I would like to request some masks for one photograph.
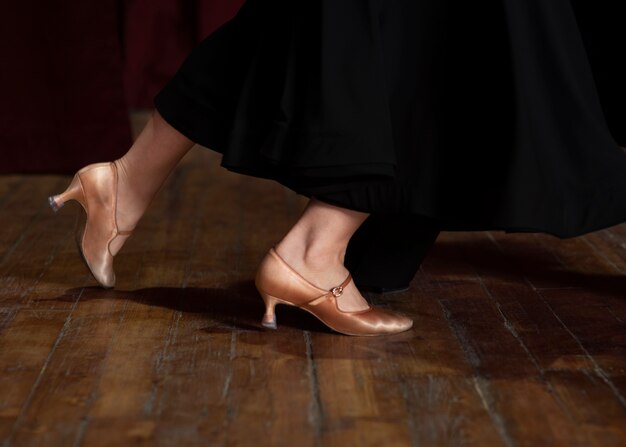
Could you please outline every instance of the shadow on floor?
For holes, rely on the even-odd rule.
[[[303,330],[315,337],[315,356],[319,358],[370,358],[393,355],[418,355],[415,348],[435,350],[426,356],[438,357],[436,345],[429,345],[428,320],[432,316],[419,313],[419,304],[414,304],[420,295],[428,294],[428,283],[419,282],[419,287],[401,294],[384,296],[367,294],[368,300],[374,304],[396,308],[404,307],[402,302],[413,301],[408,308],[418,309],[412,313],[417,328],[402,334],[379,338],[338,337],[315,318],[301,310],[282,305],[277,308],[279,331],[264,330],[259,323],[265,309],[251,279],[228,284],[219,288],[152,287],[128,291],[93,288],[80,288],[70,289],[52,300],[73,302],[79,297],[81,303],[102,300],[126,300],[149,307],[156,306],[187,314],[196,314],[206,318],[206,325],[199,329],[206,334],[226,334],[236,332],[238,341],[256,345],[261,344],[277,352],[297,356],[306,356],[302,343]],[[616,302],[621,304],[625,299],[626,277],[622,275],[582,273],[563,270],[554,260],[523,245],[515,247],[515,255],[507,254],[507,262],[502,262],[502,257],[490,255],[489,250],[483,250],[474,243],[444,242],[437,245],[432,254],[436,262],[448,265],[446,273],[458,277],[458,281],[472,280],[475,271],[481,271],[481,276],[507,281],[523,281],[523,276],[530,276],[555,288],[582,288],[594,303]],[[555,354],[563,356],[580,354],[560,351],[558,346],[554,346]],[[461,253],[466,257],[465,266],[456,262]],[[602,324],[589,317],[586,324]],[[286,339],[296,339],[297,343],[288,343]]]

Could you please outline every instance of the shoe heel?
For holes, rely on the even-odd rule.
[[[66,201],[73,200],[77,200],[82,204],[84,195],[83,194],[82,186],[78,174],[74,176],[72,181],[66,190],[62,193],[58,195],[50,196],[48,200],[50,206],[54,212],[58,212],[64,205]]]
[[[275,307],[279,300],[275,297],[265,293],[261,292],[260,293],[266,305],[266,310],[261,323],[264,328],[276,330],[277,326],[275,311]]]

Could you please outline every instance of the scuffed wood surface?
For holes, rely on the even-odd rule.
[[[46,197],[65,188],[69,178],[48,176],[0,176],[0,446],[227,446],[234,445],[309,446],[622,446],[626,444],[626,225],[563,241],[543,234],[506,234],[499,232],[443,233],[407,292],[388,296],[367,295],[372,302],[408,313],[416,320],[413,331],[385,338],[358,338],[332,334],[306,312],[279,307],[279,331],[263,331],[259,324],[264,308],[252,281],[259,260],[296,220],[306,201],[275,183],[229,173],[219,166],[219,155],[197,147],[181,163],[115,262],[119,286],[114,290],[98,289],[78,256],[73,238],[74,210],[64,209],[56,216],[47,208]]]

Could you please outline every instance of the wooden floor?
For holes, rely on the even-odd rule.
[[[384,338],[362,338],[334,335],[306,313],[278,307],[279,331],[267,333],[258,325],[264,309],[251,281],[260,258],[297,218],[305,200],[271,182],[233,174],[220,167],[218,155],[196,147],[176,171],[116,261],[118,285],[115,290],[98,289],[77,254],[73,237],[74,213],[69,207],[55,216],[46,205],[46,197],[65,188],[69,177],[0,177],[0,446],[339,446],[626,446],[626,224],[566,241],[545,235],[508,235],[499,232],[443,233],[407,292],[388,296],[366,295],[373,302],[411,314],[416,324],[411,332]]]

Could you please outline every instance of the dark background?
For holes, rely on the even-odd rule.
[[[193,46],[235,14],[244,0],[101,0],[94,2],[79,0],[26,0],[4,3],[0,20],[0,53],[2,57],[0,119],[0,173],[71,173],[87,163],[112,159],[124,153],[131,143],[128,111],[134,109],[151,107],[153,97],[176,70]],[[588,1],[572,0],[586,44],[609,125],[618,141],[626,142],[626,112],[623,105],[626,98],[626,72],[622,66],[625,32],[618,6],[599,6]]]
[[[0,107],[0,173],[70,173],[88,163],[110,159],[124,153],[132,142],[128,113],[129,109],[152,107],[153,96],[175,71],[195,44],[235,14],[244,0],[24,0],[3,3],[0,15],[0,54],[3,58],[0,73],[1,102]]]

